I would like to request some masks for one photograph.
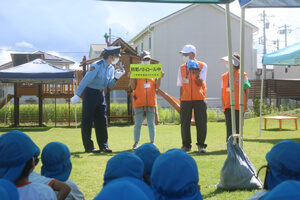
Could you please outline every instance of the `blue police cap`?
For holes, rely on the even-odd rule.
[[[114,54],[112,55],[116,54],[120,56],[122,56],[120,54],[121,46],[109,46],[104,48],[105,52],[109,53],[110,54]]]

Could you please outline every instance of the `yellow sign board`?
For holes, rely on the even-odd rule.
[[[162,69],[161,64],[132,64],[131,63],[130,68],[131,73],[130,78],[140,79],[153,78],[161,78],[161,73]]]

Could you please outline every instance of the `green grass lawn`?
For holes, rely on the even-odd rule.
[[[113,156],[118,153],[126,151],[130,151],[133,144],[133,126],[125,126],[117,127],[115,126],[108,129],[109,135],[109,146],[113,151],[113,153],[107,154],[102,153],[98,154],[87,153],[83,153],[84,149],[82,144],[80,128],[76,129],[75,128],[61,127],[56,128],[52,127],[18,127],[18,129],[28,134],[41,149],[48,143],[54,141],[58,141],[66,144],[70,149],[72,156],[73,169],[70,178],[76,182],[86,197],[86,200],[90,200],[94,198],[102,188],[103,180],[103,176],[107,161]],[[196,160],[198,166],[201,191],[204,199],[217,200],[217,199],[224,200],[240,200],[248,198],[258,190],[251,190],[253,191],[243,190],[229,191],[216,188],[215,186],[219,181],[220,171],[227,156],[225,137],[226,137],[225,122],[210,122],[208,125],[208,130],[206,142],[208,145],[206,154],[198,154],[196,146],[196,135],[195,126],[191,127],[193,144],[192,152],[188,153]],[[261,136],[259,136],[259,118],[245,119],[244,134],[244,151],[257,170],[263,165],[266,164],[265,155],[271,149],[273,145],[285,139],[291,139],[300,142],[300,130],[296,131],[294,121],[290,120],[283,121],[283,130],[279,132],[279,125],[277,120],[268,120],[268,129],[261,132]],[[162,153],[172,148],[181,148],[180,125],[168,124],[156,126],[156,145]],[[141,143],[149,142],[147,126],[142,126]],[[0,128],[0,135],[14,128],[4,128]],[[41,163],[39,163],[35,170],[40,173]],[[263,181],[264,173],[262,173],[259,178]],[[95,136],[93,131],[93,140],[96,141]]]

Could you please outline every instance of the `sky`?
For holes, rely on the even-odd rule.
[[[3,0],[0,3],[0,65],[12,60],[10,54],[16,52],[31,52],[39,50],[73,60],[78,65],[84,55],[88,56],[89,49],[91,44],[105,44],[104,34],[111,29],[113,39],[120,37],[124,40],[128,41],[150,24],[189,5],[189,4],[136,3],[87,0],[12,0],[7,1]],[[300,9],[292,8],[294,9],[266,9],[267,19],[270,23],[270,29],[266,30],[268,49],[268,53],[276,50],[277,45],[273,45],[272,41],[280,39],[280,48],[284,48],[284,36],[277,34],[278,28],[286,24],[291,31],[288,35],[288,45],[300,41]],[[258,44],[258,39],[262,34],[262,24],[260,14],[264,9],[246,9],[246,19],[260,29],[258,33],[254,34],[254,44],[258,51],[262,53],[262,45]],[[239,16],[240,10],[238,2],[236,1],[230,4],[231,11]]]

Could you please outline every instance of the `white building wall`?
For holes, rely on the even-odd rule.
[[[286,66],[274,66],[274,79],[300,79],[300,66],[293,66],[287,67],[287,71],[286,68]]]
[[[197,48],[196,59],[204,62],[208,65],[207,84],[207,98],[220,98],[221,92],[221,75],[227,71],[225,64],[221,62],[219,58],[227,55],[227,39],[226,32],[225,13],[209,5],[203,5],[192,8],[188,12],[184,12],[154,27],[154,32],[155,38],[153,47],[154,51],[153,58],[159,61],[162,65],[165,76],[162,81],[162,89],[169,94],[179,99],[179,87],[176,86],[176,80],[179,66],[184,63],[179,53],[185,44],[192,44]],[[245,35],[245,72],[248,72],[250,79],[254,78],[253,67],[254,65],[252,57],[252,29],[246,26]],[[240,46],[240,26],[239,21],[232,18],[231,22],[232,32],[232,42],[233,52],[239,52]]]

